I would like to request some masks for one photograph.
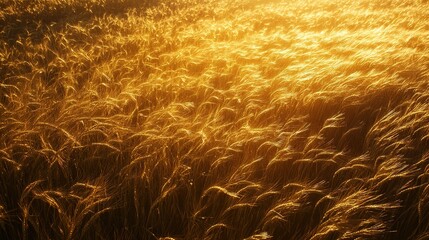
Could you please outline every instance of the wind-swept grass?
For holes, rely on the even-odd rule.
[[[429,6],[427,1],[371,1],[367,0],[351,1],[208,0],[144,1],[125,0],[87,1],[70,0],[64,1],[42,0],[38,1],[0,1],[0,239],[427,239],[429,235],[429,51]]]

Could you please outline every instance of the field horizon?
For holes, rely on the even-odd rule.
[[[310,239],[429,239],[429,2],[425,0],[317,0],[313,1],[295,0],[89,0],[0,0],[0,239]]]

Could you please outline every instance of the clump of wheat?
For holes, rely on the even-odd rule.
[[[118,0],[92,1],[68,0],[28,1],[0,1],[0,193],[0,239],[418,239],[428,238],[429,166],[429,49],[428,1],[390,0],[326,1],[195,0],[155,1]]]

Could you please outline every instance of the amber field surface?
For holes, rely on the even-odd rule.
[[[429,0],[71,0],[0,0],[0,239],[177,239],[248,239],[310,240],[335,239],[429,239]]]

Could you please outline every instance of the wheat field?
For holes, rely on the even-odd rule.
[[[59,0],[0,0],[0,239],[310,239],[429,239],[429,2],[424,0]]]

